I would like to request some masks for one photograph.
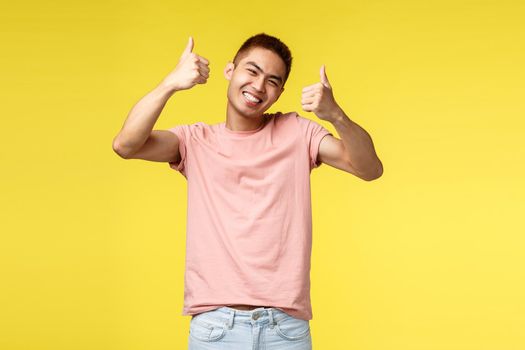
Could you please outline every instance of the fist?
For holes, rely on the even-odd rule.
[[[188,43],[182,54],[176,67],[162,82],[164,85],[168,86],[171,90],[176,91],[188,89],[192,88],[195,84],[205,84],[209,76],[209,61],[206,59],[192,52],[194,45],[193,38],[190,36]]]
[[[301,102],[303,110],[309,112],[313,112],[321,119],[330,121],[338,110],[339,107],[335,101],[333,94],[332,89],[325,72],[325,66],[323,65],[320,71],[320,75],[321,81],[315,84],[303,88],[302,93],[302,98]]]

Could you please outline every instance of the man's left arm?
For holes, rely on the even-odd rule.
[[[320,142],[318,154],[318,159],[324,163],[334,167],[351,173],[367,181],[369,181],[379,178],[383,172],[383,166],[375,151],[372,139],[368,133],[360,126],[349,118],[335,101],[332,90],[325,73],[325,66],[323,65],[320,72],[321,78],[321,82],[304,88],[302,92],[302,109],[309,112],[314,112],[320,119],[328,121],[332,123],[341,139],[336,138],[330,135],[325,136]]]

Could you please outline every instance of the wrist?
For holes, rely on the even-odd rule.
[[[332,114],[332,119],[331,121],[333,124],[342,122],[345,118],[348,118],[344,112],[341,108],[337,108]]]
[[[160,94],[170,96],[174,94],[176,92],[181,90],[177,88],[172,86],[170,86],[168,85],[163,82],[161,82],[156,88]]]

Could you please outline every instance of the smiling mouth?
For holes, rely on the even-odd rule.
[[[256,105],[262,102],[262,100],[256,97],[245,91],[243,91],[242,94],[247,102],[251,105]]]

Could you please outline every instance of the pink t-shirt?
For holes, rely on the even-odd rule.
[[[319,124],[293,112],[285,113],[264,114],[268,121],[257,130],[243,131],[232,131],[222,123],[211,125],[200,122],[168,129],[179,137],[180,163],[169,162],[169,166],[178,171],[187,179],[187,222],[184,303],[182,315],[192,315],[230,305],[241,304],[275,307],[297,318],[308,320],[312,319],[310,292],[310,264],[312,241],[312,227],[310,177],[311,170],[323,164],[316,161],[321,138],[331,133]]]

